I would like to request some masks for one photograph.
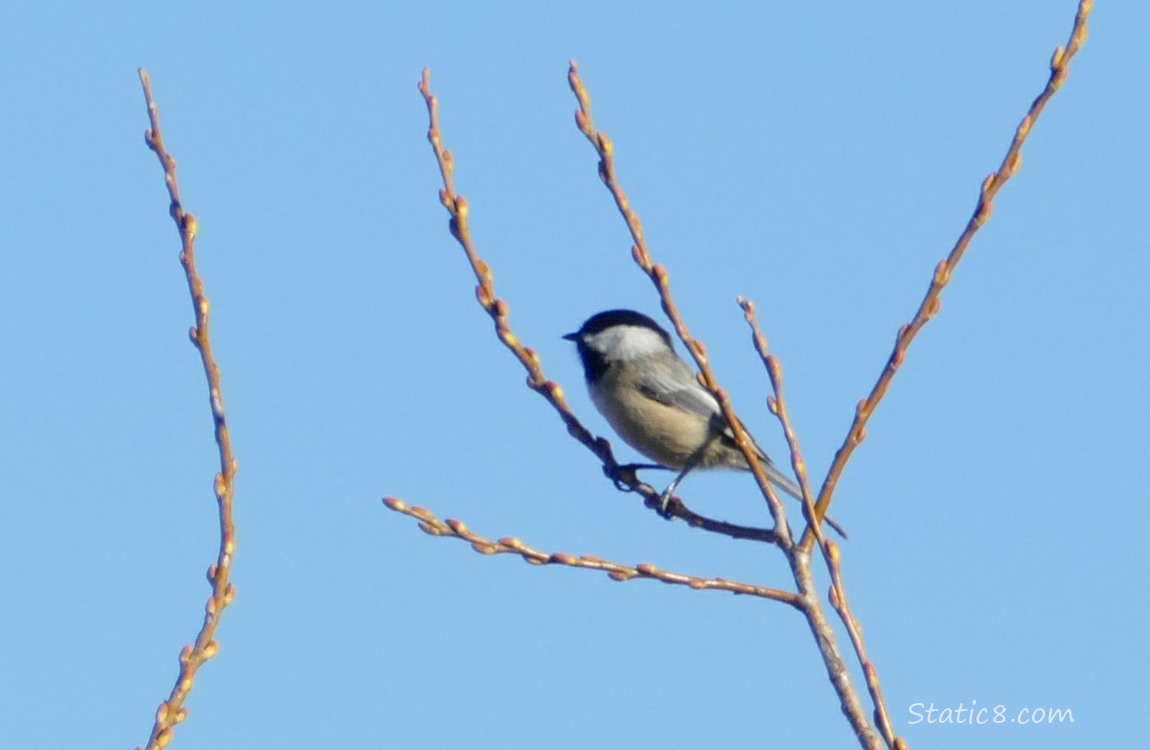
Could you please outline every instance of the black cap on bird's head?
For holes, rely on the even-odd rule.
[[[646,328],[658,333],[668,345],[673,345],[670,336],[657,322],[648,316],[633,310],[625,309],[615,309],[598,313],[586,320],[578,331],[564,335],[564,339],[577,342],[584,336],[596,334],[615,326],[632,326]]]
[[[578,331],[564,335],[563,338],[576,343],[588,382],[595,382],[607,369],[613,354],[626,354],[626,347],[620,352],[608,351],[604,346],[617,347],[620,341],[614,337],[608,336],[606,342],[601,334],[612,329],[641,329],[657,334],[658,338],[672,353],[674,348],[671,337],[666,330],[653,319],[639,312],[627,309],[614,309],[595,314],[584,322]],[[636,331],[640,338],[645,338],[648,342],[653,341],[651,337]]]

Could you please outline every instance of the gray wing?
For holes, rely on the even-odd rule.
[[[716,426],[727,427],[718,404],[711,394],[699,385],[693,373],[683,362],[677,360],[665,368],[645,368],[637,382],[639,389],[650,398],[664,404],[676,407],[707,420],[718,420]]]
[[[678,360],[671,367],[657,371],[647,367],[637,382],[639,389],[650,398],[670,406],[676,407],[711,421],[717,431],[733,445],[733,434],[714,397],[696,381],[693,371],[684,363]],[[764,468],[771,481],[793,497],[801,499],[801,493],[797,485],[776,467],[752,438],[752,443],[761,457]]]

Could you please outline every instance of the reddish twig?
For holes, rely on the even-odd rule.
[[[197,227],[195,216],[183,210],[176,178],[176,163],[164,148],[157,109],[152,97],[149,77],[144,69],[138,70],[148,111],[150,126],[145,135],[147,145],[157,155],[163,170],[170,201],[170,213],[179,231],[181,242],[180,260],[184,270],[193,304],[195,324],[189,331],[191,341],[199,353],[207,381],[220,467],[214,482],[214,490],[218,505],[220,541],[216,560],[206,572],[213,591],[207,601],[204,621],[192,645],[185,646],[180,653],[180,671],[169,697],[159,705],[147,748],[163,748],[170,740],[174,726],[186,718],[187,710],[184,704],[198,668],[218,652],[218,644],[213,637],[223,611],[235,598],[235,586],[228,581],[235,545],[235,530],[232,518],[233,484],[236,467],[225,417],[219,371],[212,353],[208,326],[209,304],[194,263],[194,243]]]
[[[865,743],[873,744],[878,740],[865,721],[861,705],[849,683],[849,677],[840,657],[828,622],[818,601],[810,574],[809,553],[801,548],[794,548],[788,560],[804,599],[804,604],[801,608],[822,651],[829,675],[838,688],[844,711]],[[740,297],[738,300],[751,331],[753,344],[763,362],[772,386],[773,396],[768,399],[768,407],[779,421],[788,444],[793,469],[800,485],[804,515],[820,544],[820,550],[829,570],[838,563],[832,560],[832,552],[837,555],[837,549],[830,546],[834,543],[824,539],[816,514],[805,465],[794,429],[790,421],[782,386],[782,368],[776,357],[770,354],[765,337],[758,326],[753,302]],[[829,517],[825,521],[845,537],[845,531]],[[873,696],[878,687],[876,681],[872,690]],[[852,642],[861,647],[861,641],[855,642],[852,633]],[[879,706],[884,716],[886,707]]]
[[[839,548],[832,539],[821,543],[832,581],[828,595],[829,601],[845,626],[863,672],[865,681],[875,709],[874,714],[875,724],[889,747],[894,747],[899,738],[895,737],[879,681],[876,667],[867,655],[860,626],[850,611],[845,589],[841,577]]]
[[[1042,91],[1035,99],[1017,127],[1010,145],[998,169],[983,181],[975,210],[948,256],[939,262],[924,297],[911,321],[900,328],[891,355],[870,393],[858,403],[851,426],[842,445],[837,451],[819,493],[815,508],[819,518],[825,515],[842,472],[853,451],[866,437],[866,425],[904,359],[907,348],[921,329],[940,309],[942,292],[973,237],[991,215],[993,199],[1005,183],[1015,174],[1021,163],[1021,148],[1044,107],[1065,80],[1071,58],[1077,53],[1087,34],[1086,22],[1092,6],[1092,0],[1081,0],[1066,47],[1058,46],[1051,60],[1049,77]],[[800,541],[808,549],[815,539],[809,527]]]
[[[782,389],[782,368],[776,357],[769,353],[767,342],[757,323],[754,302],[739,296],[737,300],[744,313],[744,317],[751,330],[753,344],[767,371],[774,395],[768,398],[768,408],[778,419],[788,445],[792,466],[801,490],[803,510],[808,524],[815,524],[815,511],[804,460],[799,447],[797,436],[790,422]],[[825,521],[846,539],[846,531],[832,518],[819,519]],[[820,542],[823,538],[820,528],[816,528],[815,533]]]
[[[828,678],[839,698],[841,711],[851,726],[862,747],[874,750],[882,747],[882,741],[869,722],[867,714],[851,682],[849,670],[839,652],[834,631],[821,604],[811,571],[810,552],[795,544],[789,551],[788,561],[802,600],[800,610],[803,614],[821,655]]]
[[[767,370],[774,394],[768,401],[768,407],[779,420],[789,447],[793,468],[800,484],[804,513],[808,524],[820,544],[820,550],[840,596],[836,601],[847,601],[838,566],[838,550],[833,541],[824,539],[816,514],[805,466],[795,433],[790,422],[782,387],[782,370],[777,358],[769,353],[766,340],[757,323],[754,303],[740,297],[738,301],[744,312],[744,316],[752,332],[753,343]],[[803,610],[814,634],[831,631],[815,595],[806,561],[808,553],[800,547],[796,549],[790,560],[802,592],[810,597],[805,600]],[[880,728],[884,730],[884,737],[889,734],[889,722],[874,668],[870,666],[865,672],[869,689],[876,706],[876,716],[881,717]],[[848,686],[846,673],[832,639],[823,644],[825,660],[832,678],[843,680],[844,688]],[[859,628],[853,618],[848,622],[844,620],[860,661],[866,660]],[[856,712],[857,698],[852,690],[848,692],[844,689],[839,695],[849,695],[854,702],[846,712],[849,717],[861,716],[861,706]],[[845,532],[829,517],[825,521],[845,537]],[[858,721],[855,730],[864,733],[871,731]],[[846,610],[836,608],[841,617]],[[867,742],[877,738],[868,737]]]
[[[649,563],[643,563],[633,566],[612,562],[593,556],[576,556],[565,553],[547,553],[532,548],[515,538],[504,537],[494,541],[472,532],[463,522],[453,519],[441,520],[424,508],[409,505],[400,499],[389,497],[382,500],[389,509],[418,519],[421,530],[431,535],[454,538],[468,542],[476,552],[486,555],[517,554],[529,563],[537,565],[558,565],[606,572],[611,579],[620,582],[638,578],[652,579],[675,585],[681,585],[698,590],[715,590],[770,599],[798,607],[800,597],[792,592],[719,578],[705,578],[665,571]]]
[[[731,426],[733,435],[750,468],[767,502],[775,524],[775,532],[781,546],[789,546],[791,542],[785,519],[784,508],[756,457],[754,445],[734,412],[727,394],[720,386],[708,362],[704,344],[692,337],[676,307],[670,291],[668,273],[662,265],[653,262],[644,238],[639,217],[630,207],[630,202],[617,179],[614,166],[612,141],[606,134],[595,129],[591,113],[590,97],[579,75],[576,61],[570,60],[568,81],[580,108],[575,112],[576,125],[599,155],[599,176],[611,194],[620,213],[626,222],[633,241],[632,256],[637,265],[646,273],[658,292],[663,310],[699,369],[701,383],[717,400],[724,416]]]
[[[453,181],[454,162],[451,152],[443,147],[438,122],[438,100],[430,91],[430,72],[425,68],[418,86],[428,109],[429,120],[428,139],[432,146],[444,185],[439,192],[440,201],[450,215],[450,231],[462,248],[477,280],[476,294],[477,300],[493,321],[497,337],[512,353],[527,372],[527,386],[547,400],[563,420],[569,434],[595,454],[602,463],[606,474],[630,490],[642,494],[646,507],[655,508],[660,504],[660,494],[619,465],[607,440],[594,435],[584,427],[571,410],[559,385],[545,376],[541,368],[540,359],[535,350],[522,344],[509,325],[507,303],[496,296],[490,267],[478,254],[471,239],[468,222],[468,205],[464,197],[456,193]],[[680,502],[668,505],[668,512],[693,527],[735,538],[777,543],[777,538],[771,530],[737,525],[711,519],[695,513]]]

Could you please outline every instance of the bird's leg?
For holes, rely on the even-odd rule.
[[[648,463],[631,463],[618,466],[622,470],[634,472],[639,470],[652,469],[665,470],[670,471],[671,469],[660,464]]]
[[[700,449],[691,457],[683,468],[672,482],[668,486],[661,495],[658,509],[658,513],[665,518],[670,519],[671,517],[667,509],[674,491],[680,482],[694,469],[698,466],[704,453],[704,449]]]

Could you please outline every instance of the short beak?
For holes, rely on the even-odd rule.
[[[577,342],[579,339],[579,332],[572,332],[574,333],[569,333],[562,336],[563,339],[570,341]]]

